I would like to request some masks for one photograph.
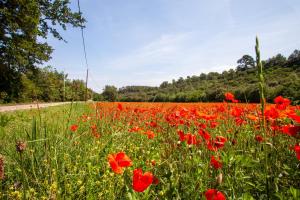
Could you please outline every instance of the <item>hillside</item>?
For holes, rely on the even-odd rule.
[[[107,86],[102,94],[105,100],[131,101],[136,102],[142,101],[165,102],[218,102],[223,101],[225,92],[228,91],[233,92],[237,98],[242,102],[259,102],[258,80],[257,69],[255,68],[254,59],[248,55],[244,55],[237,63],[236,69],[231,69],[222,73],[212,72],[205,74],[195,75],[184,78],[180,77],[178,80],[172,80],[172,82],[162,82],[159,87],[139,86],[128,86],[117,89],[113,86]],[[274,97],[281,95],[287,97],[297,104],[299,103],[300,97],[300,50],[295,50],[287,59],[283,55],[279,54],[267,60],[263,61],[267,93],[266,95],[267,101],[271,102]]]

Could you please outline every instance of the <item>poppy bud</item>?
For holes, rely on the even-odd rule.
[[[156,164],[156,161],[155,160],[151,160],[152,167],[153,166],[157,165]]]
[[[4,158],[1,154],[0,156],[0,180],[3,180],[4,178]]]
[[[16,144],[16,149],[19,153],[23,153],[21,152],[25,151],[27,145],[26,142],[18,141]]]

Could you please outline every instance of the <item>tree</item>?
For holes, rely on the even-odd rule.
[[[93,101],[102,101],[103,100],[103,96],[102,95],[97,93],[93,93]]]
[[[244,55],[242,58],[237,61],[238,65],[237,67],[237,71],[242,71],[246,70],[250,68],[252,68],[256,65],[255,64],[253,57],[252,57],[249,55]]]
[[[276,66],[281,66],[285,65],[286,61],[286,58],[281,54],[277,54],[277,55],[267,60],[264,65],[266,68]]]
[[[167,88],[168,86],[168,81],[165,81],[161,83],[159,87],[162,88]]]
[[[21,73],[23,73],[50,59],[51,57],[52,49],[45,41],[50,33],[55,38],[61,40],[63,39],[57,30],[58,26],[65,30],[66,30],[66,25],[70,24],[74,27],[82,26],[85,21],[78,12],[72,12],[69,6],[69,0],[1,0],[0,3],[0,65],[1,70],[0,81],[0,92],[4,91],[8,93],[9,96],[18,96],[19,90],[14,81],[20,82],[21,78]],[[13,75],[15,76],[8,79],[4,78]],[[5,84],[2,84],[4,81],[9,81]]]
[[[288,65],[291,66],[296,65],[300,65],[300,50],[294,50],[294,51],[288,58]]]
[[[205,73],[201,73],[199,77],[201,81],[202,80],[206,80],[207,79],[207,75]]]
[[[214,72],[209,72],[207,75],[207,80],[216,80],[218,78],[219,74],[220,73]]]
[[[104,100],[111,101],[113,102],[117,100],[117,88],[114,86],[106,85],[104,90],[102,94],[102,95],[104,99]]]
[[[23,86],[22,89],[21,98],[22,102],[26,102],[31,99],[37,99],[37,97],[40,93],[40,92],[39,88],[35,85],[33,81],[29,79],[28,78],[26,75],[22,75],[21,77],[22,85]]]

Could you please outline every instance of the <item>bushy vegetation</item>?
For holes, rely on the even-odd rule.
[[[180,78],[171,82],[164,81],[159,87],[139,86],[128,86],[120,88],[118,91],[115,91],[115,95],[119,101],[139,101],[172,102],[218,102],[223,101],[223,94],[227,91],[232,91],[239,100],[243,102],[259,102],[258,75],[255,67],[254,60],[250,55],[245,55],[237,61],[238,65],[235,70],[231,69],[222,73],[212,72],[205,74],[203,73],[198,76],[189,76],[185,78]],[[266,99],[269,103],[277,96],[281,95],[290,98],[296,104],[298,104],[300,99],[300,50],[296,50],[287,58],[280,54],[262,62],[264,67],[264,73],[266,85]]]
[[[9,94],[5,91],[0,92],[0,103],[17,102],[29,102],[38,100],[39,101],[49,102],[64,101],[85,101],[85,95],[86,89],[84,80],[71,80],[67,78],[67,74],[58,71],[50,67],[46,67],[44,68],[36,68],[32,70],[28,70],[24,73],[20,74],[20,80],[14,83],[14,87],[19,88],[14,92]],[[97,94],[90,89],[88,89],[87,98],[88,99]],[[6,82],[3,83],[6,84]]]

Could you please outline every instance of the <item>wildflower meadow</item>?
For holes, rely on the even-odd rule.
[[[300,52],[299,48],[300,20],[300,1],[295,0],[279,1],[252,1],[225,0],[221,1],[173,0],[98,1],[68,0],[0,0],[0,200],[300,200]],[[254,49],[250,41],[256,34],[261,36],[265,54],[261,56],[259,41],[256,36]]]
[[[300,121],[299,106],[291,106],[289,100],[280,96],[274,99],[274,104],[267,104],[263,116],[259,104],[241,104],[231,92],[224,94],[224,103],[117,103],[102,102],[86,104],[78,103],[40,110],[22,111],[1,115],[0,161],[1,199],[196,199],[299,199],[300,174],[299,169],[300,152],[299,139]]]

